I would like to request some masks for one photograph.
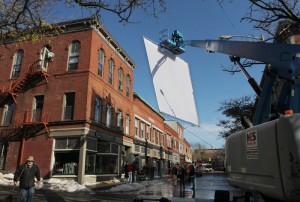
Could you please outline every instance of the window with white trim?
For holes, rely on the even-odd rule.
[[[120,68],[119,71],[119,75],[118,79],[119,77],[118,84],[118,89],[119,91],[123,91],[123,79],[124,75],[123,68]]]
[[[111,84],[113,84],[113,80],[114,66],[114,61],[115,60],[111,59],[109,61],[109,67],[108,82]]]
[[[147,124],[146,127],[146,138],[149,142],[151,137],[149,136],[151,135],[150,132],[151,131],[150,128],[151,126]]]
[[[129,135],[130,127],[130,116],[127,114],[126,113],[125,124],[126,124],[125,129],[125,134],[128,135]]]
[[[117,127],[119,127],[123,126],[123,115],[122,110],[119,109],[118,111],[117,120]]]
[[[126,96],[129,97],[130,95],[130,85],[131,81],[130,83],[130,78],[128,74],[126,77]]]
[[[95,104],[94,111],[95,109],[94,113],[95,111],[94,116],[94,120],[96,123],[100,123],[101,122],[102,108],[102,100],[98,97],[96,97],[95,100]]]
[[[106,119],[106,125],[107,127],[111,127],[112,117],[112,106],[109,104],[107,104],[107,108]]]
[[[139,137],[139,119],[135,118],[135,136],[138,137]]]
[[[19,50],[15,53],[13,61],[13,66],[11,76],[11,78],[15,78],[19,77],[19,76],[21,69],[24,53],[24,51],[23,50]]]
[[[68,70],[77,70],[78,68],[79,57],[80,51],[80,43],[79,41],[75,41],[71,43],[69,47],[69,53],[68,66]]]
[[[103,76],[103,72],[104,62],[105,54],[103,49],[101,47],[98,52],[98,76],[99,74],[102,78]]]
[[[145,131],[145,123],[143,122],[141,122],[141,128],[140,132],[140,136],[143,140],[145,137],[144,138]]]

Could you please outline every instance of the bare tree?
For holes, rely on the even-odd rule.
[[[287,38],[296,33],[299,32],[300,16],[300,1],[298,0],[249,0],[249,7],[248,12],[240,20],[252,23],[254,29],[263,30],[265,37],[264,41],[268,41],[276,39],[277,42],[281,42],[286,40]],[[241,71],[238,67],[234,65],[228,66],[222,66],[222,71],[228,72],[234,74]],[[262,64],[251,60],[244,60],[240,62],[245,66],[243,67],[250,67],[254,64]],[[221,5],[225,0],[218,0]],[[234,3],[234,0],[230,1]]]
[[[226,138],[230,135],[236,132],[244,129],[244,127],[242,124],[243,118],[248,118],[246,119],[252,120],[252,115],[253,117],[255,99],[253,97],[249,96],[244,96],[244,97],[227,100],[220,103],[221,105],[218,110],[219,111],[229,119],[224,120],[220,120],[218,124],[217,125],[223,128],[223,130],[219,132],[220,137],[225,138]]]
[[[251,4],[250,3],[249,12],[240,20],[244,21],[248,21],[254,24],[254,28],[262,30],[267,33],[270,37],[269,39],[284,39],[290,35],[298,31],[300,20],[299,12],[300,4],[299,0],[275,0],[271,1],[265,0],[250,0]]]
[[[12,37],[21,40],[35,40],[42,36],[43,31],[46,29],[56,29],[50,25],[55,17],[59,16],[59,14],[55,8],[58,4],[65,6],[71,9],[84,8],[90,12],[90,15],[101,19],[103,14],[102,12],[110,12],[115,14],[120,18],[119,22],[123,22],[126,23],[131,22],[130,20],[134,11],[139,10],[145,11],[147,15],[151,15],[156,19],[160,13],[166,10],[165,0],[66,0],[62,1],[58,0],[2,0],[0,3],[0,24],[1,28],[0,37],[0,42],[2,42],[6,39]]]

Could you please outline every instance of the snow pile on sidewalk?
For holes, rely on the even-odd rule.
[[[82,191],[91,192],[92,190],[84,185],[78,184],[76,181],[72,180],[62,180],[53,178],[45,180],[43,179],[42,178],[39,187],[36,188],[39,189],[48,189],[56,191],[60,191],[75,192]],[[128,183],[117,185],[113,187],[108,190],[103,190],[103,192],[124,192],[141,190],[150,185],[162,183],[161,180],[159,180],[155,179],[155,180],[146,181],[142,181],[137,183]],[[8,185],[13,186],[13,181],[14,175],[12,174],[4,174],[0,172],[0,185]],[[121,182],[118,178],[114,178],[111,182],[112,184]]]
[[[113,187],[108,190],[104,190],[101,192],[124,192],[135,191],[143,189],[148,186],[156,184],[162,183],[161,180],[152,180],[148,181],[143,181],[136,183],[129,183],[123,184]]]
[[[14,175],[12,174],[4,174],[0,172],[0,184],[3,185],[13,185],[13,179]]]
[[[56,179],[50,178],[52,179],[43,180],[42,178],[39,187],[36,188],[39,189],[48,189],[58,191],[65,191],[69,192],[84,191],[90,191],[92,190],[83,185],[79,184],[73,180],[64,180]],[[14,175],[10,173],[11,174],[4,174],[0,172],[0,185],[9,185],[13,186],[13,181]]]
[[[92,190],[83,185],[79,184],[73,180],[64,180],[56,179],[50,178],[52,179],[42,180],[39,187],[41,189],[48,189],[58,191],[65,191],[70,192],[81,191],[85,191],[89,192]]]

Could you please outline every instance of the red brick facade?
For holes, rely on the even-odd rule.
[[[163,117],[135,96],[133,96],[134,69],[135,65],[130,58],[100,23],[93,19],[80,20],[62,23],[61,27],[65,31],[57,35],[44,37],[42,40],[34,42],[8,42],[0,47],[0,70],[1,74],[0,81],[0,116],[2,120],[0,128],[0,147],[7,143],[4,172],[13,172],[19,163],[24,163],[28,155],[33,155],[40,168],[43,177],[54,176],[54,171],[58,160],[65,154],[69,160],[62,163],[70,165],[76,163],[76,173],[78,171],[78,181],[85,182],[84,176],[88,169],[96,175],[107,174],[107,172],[113,176],[120,175],[124,152],[128,153],[133,145],[135,126],[134,121],[137,116],[151,123],[162,132],[162,137],[164,137],[165,126]],[[28,73],[28,67],[35,62],[41,66],[42,51],[44,47],[55,54],[54,59],[48,61],[48,67],[43,70],[43,74]],[[98,165],[108,160],[99,150],[104,141],[111,146],[108,153],[112,155],[117,154],[113,148],[118,148],[118,158],[113,162],[115,169],[110,171]],[[72,42],[79,42],[80,46],[77,69],[73,70],[68,69],[71,60]],[[16,51],[23,50],[23,55],[19,77],[12,78],[11,73],[15,66]],[[42,113],[39,121],[32,120],[34,110],[40,96],[44,97],[41,105]],[[4,124],[3,119],[8,113],[9,103],[14,103],[14,99],[16,103],[10,124]],[[103,75],[99,74],[98,65],[100,48],[104,53]],[[23,91],[16,93],[16,84],[26,80],[27,84]],[[113,83],[109,83],[109,62],[114,61],[113,72]],[[125,136],[126,124],[125,117],[130,117],[129,134]],[[119,80],[119,69],[123,69],[122,86]],[[69,106],[71,110],[70,118],[65,118]],[[79,142],[69,148],[71,140]],[[100,106],[96,106],[96,98],[100,100]],[[73,158],[73,152],[80,155]],[[127,90],[128,80],[129,82],[129,96]],[[107,116],[111,117],[111,122],[109,123]],[[127,147],[122,141],[128,142]],[[29,80],[27,75],[31,76]]]

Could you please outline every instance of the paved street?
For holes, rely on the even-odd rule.
[[[172,202],[175,201],[213,201],[214,199],[215,190],[226,190],[230,191],[230,196],[232,201],[233,196],[241,196],[242,194],[241,190],[233,187],[230,187],[227,182],[226,175],[219,173],[220,174],[213,173],[215,174],[205,174],[201,177],[196,177],[196,188],[194,192],[191,188],[191,183],[187,182],[184,190],[180,190],[179,186],[176,187],[171,185],[171,183],[165,184],[157,184],[156,186],[148,187],[144,190],[140,190],[137,197],[146,198],[149,196],[160,196],[172,199]]]
[[[37,190],[36,189],[35,202],[47,201],[64,202],[80,202],[87,201],[94,202],[98,201],[103,202],[113,201],[126,202],[132,201],[136,198],[159,198],[164,197],[169,199],[173,202],[178,201],[191,201],[204,202],[213,201],[214,195],[215,190],[229,190],[231,194],[231,200],[233,195],[236,196],[240,196],[242,192],[238,189],[231,187],[227,184],[226,177],[224,174],[206,174],[196,179],[196,188],[194,192],[191,188],[190,190],[191,185],[188,182],[184,190],[180,190],[179,186],[173,186],[168,179],[155,180],[154,183],[139,189],[135,191],[116,191],[117,189],[107,187],[107,189],[103,188],[93,190],[93,192],[75,192],[71,193],[58,191],[47,190],[43,189]],[[12,190],[12,187],[6,186],[0,186],[0,196],[3,197],[9,195],[13,195],[14,201],[17,201],[18,195],[18,190]],[[118,185],[122,187],[120,188],[130,185]]]

